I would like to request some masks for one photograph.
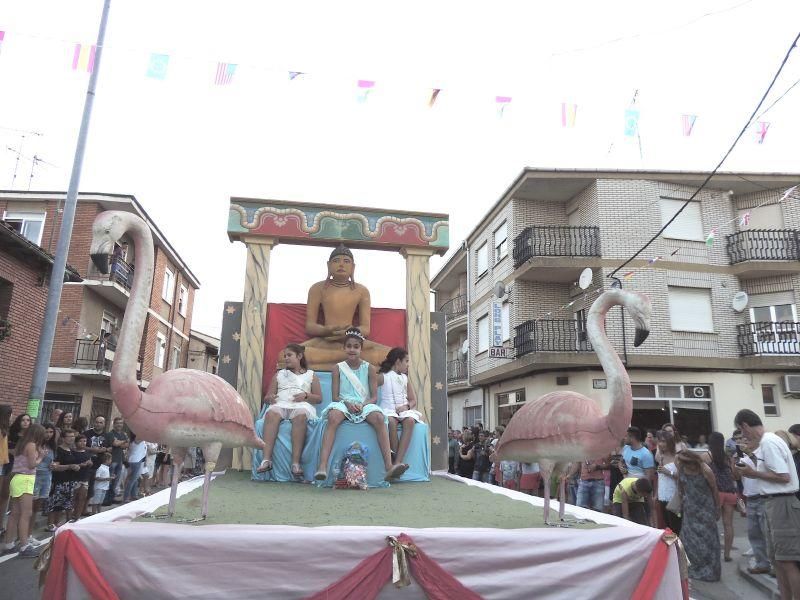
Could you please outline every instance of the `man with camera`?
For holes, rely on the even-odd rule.
[[[757,480],[760,495],[764,500],[769,555],[775,565],[781,598],[800,598],[800,527],[800,502],[795,495],[799,487],[798,476],[789,446],[774,433],[766,432],[759,416],[751,410],[744,409],[735,414],[734,425],[742,432],[744,440],[756,448],[754,453],[756,469],[739,460],[735,466],[741,477]]]

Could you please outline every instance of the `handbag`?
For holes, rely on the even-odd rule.
[[[671,512],[678,516],[682,515],[681,514],[682,508],[682,496],[679,490],[676,490],[672,497],[666,505],[666,509]]]

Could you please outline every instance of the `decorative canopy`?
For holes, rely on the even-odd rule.
[[[428,248],[443,256],[449,248],[449,216],[444,214],[391,211],[359,207],[238,198],[231,198],[228,225],[228,234],[231,241],[260,236],[274,239],[281,243],[326,246],[336,246],[343,242],[351,248],[396,251],[406,248]]]

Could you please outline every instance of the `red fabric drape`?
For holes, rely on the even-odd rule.
[[[632,596],[632,600],[652,600],[661,584],[669,559],[670,552],[678,550],[676,545],[668,545],[664,540],[659,540],[654,547],[645,570],[639,583]],[[682,581],[683,596],[684,600],[689,600],[688,589],[688,582]],[[667,535],[672,535],[671,529],[666,529],[664,533]]]
[[[93,600],[119,600],[117,595],[104,578],[97,567],[90,553],[76,535],[69,529],[58,534],[55,538],[47,578],[41,600],[62,600],[66,599],[67,583],[67,564],[72,567],[83,585]]]
[[[262,387],[265,393],[275,372],[281,351],[290,343],[302,343],[310,337],[305,333],[305,320],[306,304],[283,304],[269,303],[268,307],[265,337],[263,380]],[[389,347],[405,347],[407,338],[405,310],[397,309],[373,308],[371,311],[370,340]]]
[[[352,571],[327,588],[312,596],[307,600],[371,600],[377,597],[380,591],[392,578],[393,549],[388,546],[382,550],[359,563]],[[408,555],[407,559],[412,576],[422,588],[430,600],[450,600],[454,598],[461,600],[481,600],[479,595],[464,587],[461,583],[429,557],[417,545],[415,557]],[[413,544],[413,540],[405,534],[399,534],[398,539],[405,544]]]

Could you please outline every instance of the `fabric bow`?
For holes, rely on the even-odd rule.
[[[670,530],[666,530],[662,536],[662,540],[667,546],[671,546],[677,543],[680,574],[682,580],[688,579],[688,570],[690,563],[681,540],[680,540],[679,536]]]
[[[387,536],[386,540],[388,544],[393,550],[392,581],[397,588],[409,586],[411,582],[411,577],[406,554],[410,555],[413,559],[417,557],[417,547],[412,543],[405,543],[393,536]]]

